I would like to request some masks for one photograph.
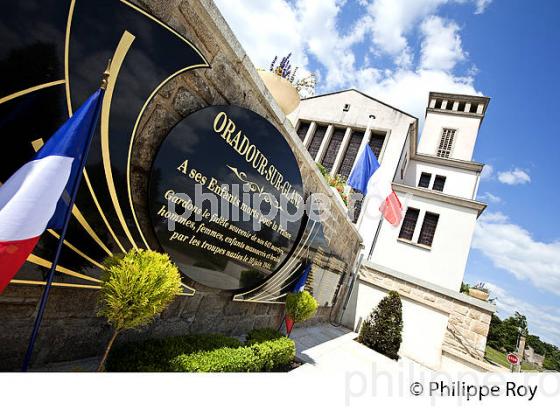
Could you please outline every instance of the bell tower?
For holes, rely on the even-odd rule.
[[[424,127],[419,143],[417,152],[421,154],[466,161],[471,161],[479,129],[485,114],[489,99],[488,97],[430,92]]]

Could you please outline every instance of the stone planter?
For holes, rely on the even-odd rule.
[[[295,87],[287,80],[269,71],[259,70],[258,72],[264,83],[284,113],[287,115],[296,109],[300,102],[300,97]]]
[[[489,293],[478,289],[471,288],[470,290],[469,288],[469,295],[480,300],[487,301],[489,297]]]

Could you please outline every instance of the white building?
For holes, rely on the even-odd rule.
[[[430,93],[422,135],[418,142],[418,118],[353,89],[305,99],[290,116],[300,137],[314,160],[324,165],[332,174],[348,177],[361,147],[368,143],[381,164],[394,170],[393,188],[403,204],[404,216],[402,223],[397,228],[378,218],[378,212],[370,212],[373,205],[365,202],[359,215],[355,220],[364,241],[364,265],[361,269],[342,320],[347,326],[358,329],[362,321],[389,290],[397,290],[402,297],[404,327],[401,353],[435,369],[456,367],[456,363],[480,369],[493,306],[459,293],[477,218],[487,206],[475,200],[483,165],[472,160],[475,143],[489,102],[488,97],[434,93]]]

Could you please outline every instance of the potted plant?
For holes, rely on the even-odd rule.
[[[279,64],[276,64],[277,60],[277,55],[273,59],[269,70],[258,70],[260,76],[268,89],[282,110],[286,115],[292,112],[300,104],[300,92],[306,96],[313,95],[315,87],[315,77],[313,73],[306,77],[296,81],[295,77],[298,67],[292,71],[290,59],[292,54],[290,52],[287,56],[282,58]]]
[[[99,297],[100,303],[99,316],[103,316],[113,328],[113,333],[108,343],[97,371],[102,371],[111,348],[116,338],[122,331],[140,327],[148,324],[172,302],[181,289],[181,279],[178,269],[169,259],[168,255],[148,250],[133,250],[121,257],[110,257],[104,262],[105,268]]]
[[[484,283],[480,282],[480,283],[468,288],[468,294],[473,297],[479,299],[479,300],[488,301],[489,297],[489,290],[486,288]]]

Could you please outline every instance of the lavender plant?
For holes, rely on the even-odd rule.
[[[306,98],[315,95],[316,79],[316,75],[312,73],[300,79],[296,80],[296,73],[298,72],[299,66],[292,69],[292,65],[290,59],[292,54],[291,52],[286,56],[280,59],[280,63],[277,64],[278,56],[275,56],[271,62],[269,71],[289,81],[296,89],[302,98]]]

